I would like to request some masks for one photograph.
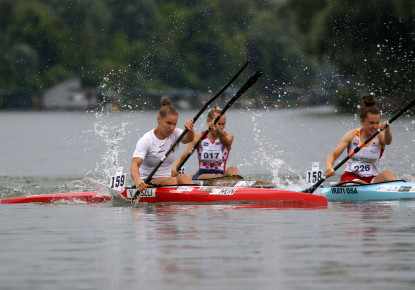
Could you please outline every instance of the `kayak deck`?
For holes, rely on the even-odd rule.
[[[188,186],[176,186],[154,187],[145,189],[136,200],[136,204],[147,203],[153,204],[157,203],[162,204],[170,203],[183,204],[248,204],[266,204],[295,205],[327,205],[327,197],[300,192],[283,190],[272,188],[229,187],[215,186],[200,186],[190,185]],[[86,192],[64,193],[38,195],[7,198],[0,200],[0,204],[37,203],[97,203],[110,201],[115,197],[120,198],[124,201],[131,202],[131,198],[136,192],[136,188],[128,188],[120,192],[110,190],[112,196],[97,192]]]
[[[307,193],[265,188],[228,187],[214,186],[168,186],[162,187],[145,188],[136,199],[136,203],[290,203],[327,205],[327,199],[323,196],[309,194]],[[133,188],[128,188],[118,194],[120,197],[127,201],[131,201],[132,195],[133,197],[137,189]]]
[[[407,182],[403,180],[393,181],[380,183],[357,185],[347,185],[341,186],[335,185],[331,187],[322,189],[321,194],[326,197],[329,201],[353,201],[364,200],[368,201],[373,200],[388,200],[411,199],[415,199],[415,182]]]
[[[246,179],[239,175],[232,175],[230,176],[225,176],[213,178],[192,180],[194,184],[202,186],[213,186],[236,187],[246,187],[271,188],[275,188],[277,184],[271,183],[273,182],[258,180]]]
[[[77,192],[75,193],[68,193],[46,194],[42,195],[26,196],[7,198],[0,200],[0,204],[6,204],[29,203],[58,203],[69,202],[76,203],[74,202],[93,203],[97,203],[109,201],[113,198],[109,195],[104,195],[98,192]]]

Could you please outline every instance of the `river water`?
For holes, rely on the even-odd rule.
[[[132,207],[111,202],[99,204],[25,204],[0,206],[0,289],[213,289],[331,289],[335,288],[380,289],[415,289],[415,200],[387,202],[329,203],[327,207],[281,207],[270,205],[173,205]],[[37,194],[94,190],[96,183],[107,184],[120,165],[128,173],[131,156],[138,138],[155,126],[157,112],[123,112],[119,114],[72,112],[0,112],[0,198]],[[304,177],[315,160],[324,168],[324,160],[347,130],[359,126],[358,117],[351,115],[340,115],[330,107],[261,111],[228,111],[227,129],[236,135],[228,165],[236,165],[242,175],[276,182],[278,187],[298,190],[306,188]],[[411,116],[403,116],[392,124],[394,138],[392,146],[388,146],[381,161],[382,169],[393,169],[399,178],[415,181],[415,122]],[[194,155],[185,166],[188,173],[196,171],[196,159]],[[178,124],[195,115],[195,111],[182,111]],[[206,128],[203,114],[196,125],[197,130]]]

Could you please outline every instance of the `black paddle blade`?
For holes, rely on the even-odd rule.
[[[307,193],[308,193],[312,194],[317,188],[321,186],[321,184],[327,179],[323,177],[323,178],[319,180],[319,181],[309,188],[302,191],[302,192]]]
[[[308,193],[312,194],[318,187],[320,185],[315,186],[317,185],[313,185],[313,186],[309,188],[302,191],[300,192]]]

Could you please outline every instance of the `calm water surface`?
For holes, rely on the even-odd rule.
[[[415,201],[386,202],[331,203],[326,207],[280,207],[268,205],[175,205],[131,207],[111,202],[100,204],[28,204],[0,206],[0,289],[213,289],[350,289],[415,289]],[[142,112],[114,114],[74,113],[1,113],[0,117],[0,198],[45,193],[66,192],[95,189],[84,177],[106,185],[109,176],[121,165],[128,172],[130,159],[137,139],[154,126],[156,113]],[[237,135],[228,164],[236,164],[242,174],[272,180],[283,188],[305,188],[304,176],[313,161],[319,161],[323,168],[324,161],[345,131],[360,124],[354,117],[335,114],[330,107],[271,111],[229,111],[227,129]],[[386,149],[382,165],[395,171],[399,177],[414,180],[415,121],[407,115],[393,123],[394,144]],[[186,166],[188,172],[194,172],[196,160],[193,156]],[[196,112],[183,112],[178,123],[194,116]],[[206,127],[200,122],[198,129]]]

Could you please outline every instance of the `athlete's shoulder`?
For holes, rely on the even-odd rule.
[[[151,130],[147,132],[139,139],[138,143],[139,142],[140,143],[151,142],[151,141],[153,137],[154,133],[153,131],[155,130]]]
[[[348,131],[344,134],[344,136],[350,138],[354,138],[355,136],[359,136],[360,134],[360,129],[358,128],[354,128],[356,129],[352,129]]]
[[[180,128],[175,128],[173,135],[177,138],[181,135],[184,130]]]
[[[229,136],[234,137],[234,134],[228,131],[223,131],[223,133],[227,136]]]
[[[351,129],[345,133],[341,139],[340,143],[344,144],[344,146],[348,146],[348,144],[351,144],[356,135],[356,129]]]
[[[194,136],[194,140],[198,140],[204,135],[205,131],[201,131],[203,132],[196,133]],[[205,139],[207,137],[206,135]]]

